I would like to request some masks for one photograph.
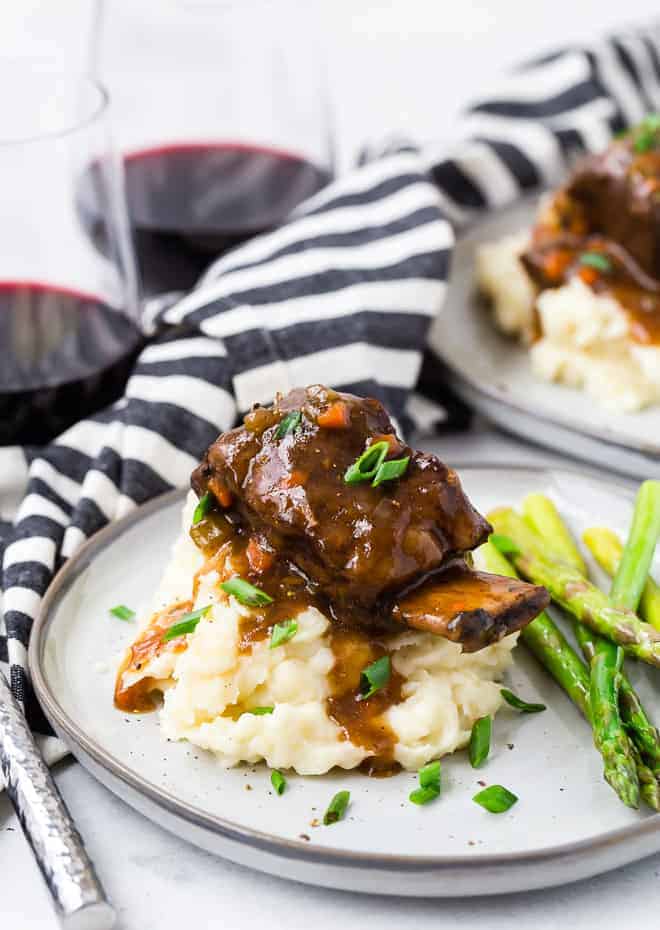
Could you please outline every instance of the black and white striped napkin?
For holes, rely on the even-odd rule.
[[[454,237],[478,213],[508,204],[525,192],[555,183],[577,152],[603,148],[613,134],[660,108],[660,28],[650,28],[605,40],[593,47],[568,49],[522,66],[467,112],[451,148],[421,150],[405,143],[365,152],[362,166],[310,199],[277,231],[258,237],[213,263],[195,290],[174,304],[153,302],[147,320],[152,336],[137,363],[122,400],[88,420],[78,423],[46,448],[0,448],[0,546],[3,550],[0,660],[37,733],[45,734],[44,749],[50,759],[64,753],[32,697],[26,670],[26,652],[31,626],[54,572],[98,529],[163,491],[187,484],[192,468],[207,445],[255,402],[269,402],[277,390],[318,382],[382,399],[404,429],[460,425],[464,413],[443,386],[442,367],[426,345],[431,322],[442,307]]]

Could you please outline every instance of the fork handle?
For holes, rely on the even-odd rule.
[[[115,923],[115,912],[108,900],[87,854],[81,837],[30,732],[23,711],[11,691],[4,675],[0,671],[0,766],[8,794],[24,833],[31,847],[49,891],[60,923],[67,930],[109,930]]]

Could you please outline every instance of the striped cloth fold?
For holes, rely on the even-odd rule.
[[[443,304],[454,236],[479,213],[508,205],[522,194],[556,183],[577,153],[602,149],[614,134],[660,107],[660,29],[647,28],[604,40],[594,47],[565,49],[519,67],[466,112],[451,147],[421,149],[405,141],[363,150],[360,167],[305,202],[279,230],[258,237],[215,261],[192,292],[177,300],[152,301],[144,322],[152,336],[137,362],[122,400],[90,419],[78,423],[45,448],[0,448],[0,534],[3,618],[0,624],[0,663],[38,734],[51,732],[32,695],[26,670],[26,653],[31,627],[54,572],[96,531],[159,493],[188,483],[191,470],[207,445],[255,402],[269,402],[276,391],[318,382],[382,399],[404,430],[463,426],[467,411],[446,392],[441,364],[427,344],[431,323]],[[65,750],[50,736],[48,758],[55,758]]]

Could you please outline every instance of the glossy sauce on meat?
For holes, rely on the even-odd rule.
[[[637,152],[634,133],[629,137],[614,141],[603,153],[589,156],[580,163],[567,183],[541,211],[541,216],[534,230],[532,244],[522,257],[524,266],[539,289],[554,288],[577,276],[597,293],[608,294],[619,302],[629,319],[631,339],[641,344],[660,345],[660,136],[648,151]],[[580,261],[585,252],[603,255],[607,268],[598,268]]]
[[[486,539],[490,527],[467,500],[456,474],[434,456],[413,451],[397,438],[381,403],[317,387],[292,391],[270,408],[258,408],[246,417],[244,426],[223,434],[213,443],[191,481],[199,496],[208,491],[227,502],[225,511],[232,522],[258,531],[272,550],[297,565],[318,590],[327,592],[334,608],[373,607],[379,600],[439,568],[451,554],[471,550]],[[410,458],[404,475],[374,488],[369,481],[347,485],[343,475],[367,448],[378,441],[389,442],[389,459]],[[329,408],[340,404],[347,415],[342,426],[321,426]],[[298,427],[282,436],[277,433],[283,418],[293,411],[301,415]]]

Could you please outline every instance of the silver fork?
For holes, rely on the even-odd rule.
[[[106,896],[70,814],[34,741],[21,708],[13,695],[4,675],[0,671],[0,767],[8,794],[24,833],[31,847],[49,891],[56,912],[62,926],[68,930],[109,930],[115,924],[116,914]]]

